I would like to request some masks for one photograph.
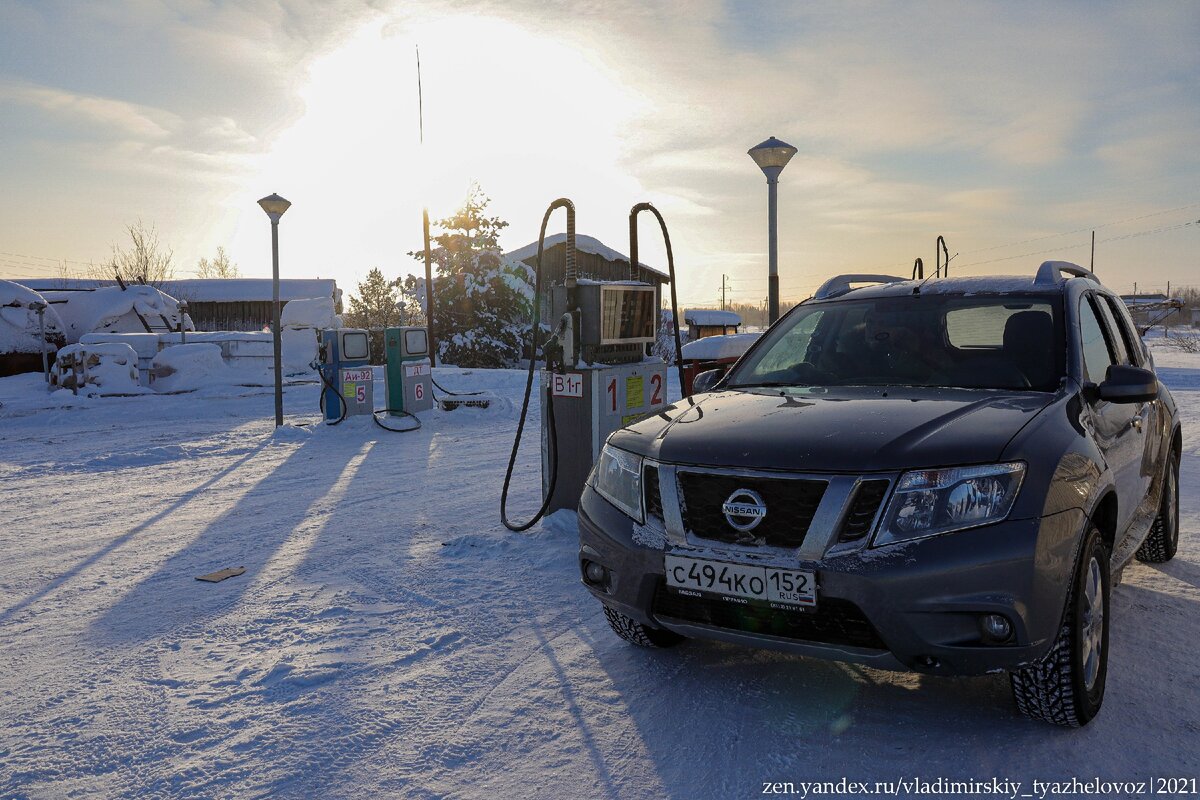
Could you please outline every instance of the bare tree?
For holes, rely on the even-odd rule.
[[[123,247],[119,244],[112,244],[112,256],[100,266],[89,269],[89,277],[100,280],[122,280],[126,282],[143,282],[150,285],[159,286],[172,280],[175,274],[172,249],[161,244],[154,224],[147,227],[140,219],[135,223],[127,225],[126,230],[129,237],[129,247]]]
[[[240,271],[238,265],[231,262],[223,247],[219,246],[215,257],[211,260],[202,257],[197,263],[197,273],[199,278],[214,278],[227,279],[240,277]]]

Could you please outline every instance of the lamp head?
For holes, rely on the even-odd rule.
[[[279,218],[287,211],[291,203],[277,194],[274,193],[259,200],[258,203],[262,209],[266,212],[273,222],[278,222]]]
[[[770,138],[750,149],[748,153],[764,173],[769,181],[777,179],[780,173],[797,151],[796,148],[774,137]]]

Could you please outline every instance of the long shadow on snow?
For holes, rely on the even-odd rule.
[[[330,590],[313,605],[295,608],[298,615],[274,622],[276,637],[286,640],[290,632],[303,634],[307,625],[333,626],[333,632],[323,633],[319,644],[297,634],[298,646],[284,645],[273,653],[281,662],[299,667],[278,681],[260,677],[252,691],[286,708],[282,715],[301,714],[311,719],[312,735],[303,738],[275,734],[265,739],[253,760],[278,764],[304,764],[296,771],[258,770],[255,783],[242,787],[249,796],[354,796],[355,769],[381,747],[403,735],[407,719],[403,708],[394,708],[386,694],[379,694],[379,683],[398,660],[423,658],[423,650],[404,651],[423,638],[420,631],[394,631],[381,624],[376,604],[424,604],[430,600],[408,586],[406,570],[414,529],[431,501],[425,488],[431,444],[429,430],[400,436],[369,429],[374,439],[360,440],[361,434],[323,431],[324,436],[354,438],[354,453],[371,444],[340,496],[322,498],[323,520],[317,530],[307,531],[308,546],[291,573],[300,581]],[[328,678],[312,684],[302,670],[312,661],[322,662]],[[397,649],[388,656],[382,654],[392,644]],[[445,620],[431,624],[440,628]]]
[[[51,593],[70,579],[149,528],[161,522],[184,506],[196,499],[227,475],[233,473],[261,450],[261,445],[244,454],[236,461],[220,471],[198,486],[186,492],[168,506],[131,529],[126,533],[113,539],[48,583],[40,590],[19,601],[14,605],[0,612],[0,625],[4,624],[15,614]]]
[[[360,438],[335,441],[327,436],[312,436],[292,452],[280,465],[242,496],[234,506],[211,522],[202,533],[167,560],[156,572],[131,589],[92,626],[93,632],[106,640],[145,641],[176,627],[208,617],[236,603],[298,526],[364,444]],[[245,566],[246,574],[214,585],[194,580],[196,576],[223,568]]]

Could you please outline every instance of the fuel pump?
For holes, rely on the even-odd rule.
[[[321,406],[326,424],[337,425],[348,416],[372,414],[374,409],[373,392],[373,373],[370,361],[369,332],[361,329],[336,328],[322,330],[318,361],[313,364],[320,376],[323,386],[321,397]]]
[[[636,215],[640,210],[653,210],[667,235],[661,216],[648,203],[635,206],[630,215],[631,246],[630,279],[626,281],[599,281],[579,279],[576,266],[574,205],[564,198],[552,202],[543,219],[536,262],[531,351],[536,358],[542,284],[542,259],[546,226],[551,213],[559,206],[567,210],[566,256],[564,282],[551,288],[551,317],[555,322],[554,332],[543,348],[545,366],[541,372],[542,406],[542,505],[532,519],[522,524],[511,523],[506,514],[507,495],[531,394],[535,362],[531,357],[522,409],[501,497],[501,519],[510,530],[525,531],[550,510],[575,509],[587,478],[608,434],[666,404],[666,363],[647,354],[656,337],[657,315],[654,286],[636,281],[637,248]],[[672,305],[675,309],[674,267],[668,237],[667,244],[672,287]]]
[[[402,416],[420,411],[430,410],[433,406],[432,378],[428,331],[423,327],[394,327],[384,329],[386,358],[387,414],[391,416]]]

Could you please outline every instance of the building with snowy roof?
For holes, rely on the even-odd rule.
[[[629,257],[609,247],[599,240],[588,235],[576,234],[576,258],[577,274],[579,278],[600,281],[621,281],[634,280],[655,286],[656,307],[661,307],[662,286],[670,281],[667,273],[640,262],[631,275]],[[541,299],[542,319],[547,324],[551,324],[550,286],[563,284],[565,280],[566,252],[565,232],[546,236],[543,249],[542,278],[543,291]],[[535,268],[537,263],[538,242],[534,241],[527,246],[508,252],[505,257]]]
[[[731,311],[708,309],[689,309],[684,311],[684,320],[688,328],[688,340],[693,342],[706,337],[730,335],[737,334],[742,322],[740,315]]]
[[[213,279],[182,279],[165,282],[158,288],[172,297],[188,304],[188,314],[197,331],[259,331],[271,324],[273,295],[272,280],[268,278],[217,278]],[[332,298],[337,314],[342,311],[341,292],[333,279],[280,279],[280,302],[285,304],[293,299]],[[21,279],[19,283],[37,291],[69,292],[116,286],[116,281],[48,278],[44,279]]]

